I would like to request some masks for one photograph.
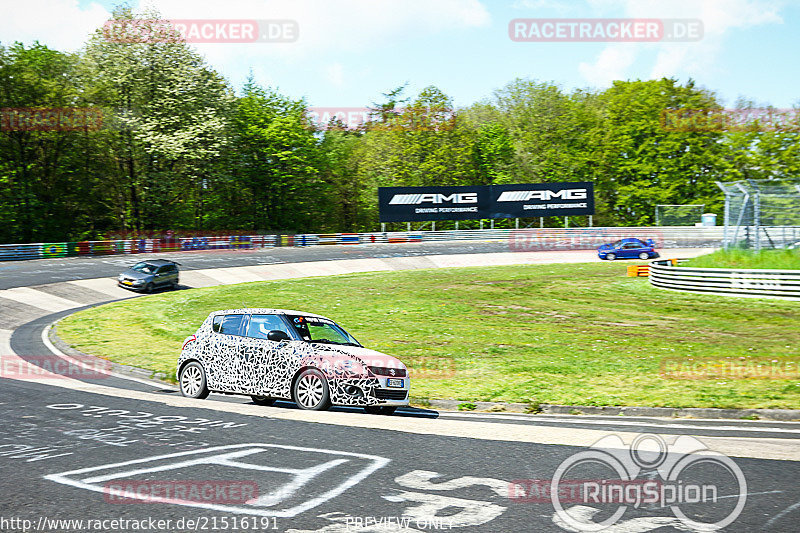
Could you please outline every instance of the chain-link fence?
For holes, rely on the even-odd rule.
[[[732,182],[716,182],[725,194],[725,207],[723,247],[728,248],[734,247],[758,250],[772,248],[800,247],[800,178],[791,180],[744,180]]]
[[[656,206],[655,215],[656,226],[693,226],[701,221],[705,206],[704,204],[686,204],[678,205],[660,204]]]

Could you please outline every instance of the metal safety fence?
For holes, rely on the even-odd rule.
[[[650,283],[654,286],[661,288],[689,292],[745,297],[772,298],[800,300],[800,270],[745,269],[699,268],[676,266],[679,260],[658,260],[650,262],[649,275]]]
[[[390,244],[453,241],[486,241],[507,243],[509,251],[519,252],[545,250],[573,250],[592,249],[602,244],[629,237],[654,240],[657,247],[666,248],[693,247],[720,247],[723,235],[721,227],[670,227],[621,227],[502,229],[347,233],[201,236],[119,239],[111,240],[0,245],[0,261],[86,256],[175,252],[199,250],[238,250],[288,246]]]
[[[741,248],[754,250],[784,248],[791,246],[800,245],[800,179],[771,180],[744,180],[717,184],[725,195],[724,232],[723,247],[728,248]]]

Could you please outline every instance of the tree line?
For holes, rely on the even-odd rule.
[[[714,91],[674,79],[618,81],[605,90],[564,90],[554,83],[521,78],[512,81],[481,101],[457,110],[444,90],[430,86],[411,96],[403,86],[389,90],[370,105],[369,121],[352,128],[333,120],[321,127],[310,120],[307,102],[249,80],[237,90],[180,38],[153,43],[113,42],[99,28],[79,52],[65,53],[37,43],[0,44],[0,221],[0,242],[50,242],[169,230],[188,233],[195,231],[307,232],[368,231],[378,229],[377,186],[476,185],[562,181],[593,181],[596,193],[595,225],[623,226],[653,224],[656,204],[706,204],[706,211],[722,214],[723,197],[715,182],[743,179],[775,179],[800,176],[800,150],[796,131],[687,131],[663,126],[663,110],[722,109]],[[31,110],[85,115],[42,119],[56,127],[31,127]],[[129,8],[117,8],[115,20],[134,19],[135,15]],[[548,218],[547,225],[562,225],[564,220]],[[739,108],[754,105],[740,100]],[[142,18],[159,19],[151,13]]]

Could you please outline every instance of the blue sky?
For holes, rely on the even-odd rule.
[[[795,56],[800,48],[800,0],[297,0],[230,0],[209,2],[194,0],[129,0],[135,6],[150,5],[170,19],[293,19],[299,23],[300,37],[295,43],[194,44],[212,66],[239,88],[251,69],[260,83],[276,87],[293,98],[305,97],[311,106],[360,107],[381,100],[381,94],[408,81],[411,95],[428,85],[435,85],[453,98],[456,106],[465,106],[491,95],[493,91],[518,77],[554,82],[566,89],[607,87],[613,79],[650,79],[665,76],[696,80],[699,85],[714,90],[728,107],[740,96],[777,107],[800,105],[800,63]],[[509,21],[516,18],[597,18],[690,18],[703,20],[704,38],[696,42],[672,43],[524,43],[510,40],[507,29]],[[0,41],[36,40],[62,50],[73,50],[81,46],[90,30],[101,25],[117,2],[105,0],[1,0],[4,15],[0,21]]]

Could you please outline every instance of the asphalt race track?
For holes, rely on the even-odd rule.
[[[368,415],[356,409],[339,408],[327,413],[302,412],[288,402],[260,408],[244,397],[213,395],[204,401],[183,398],[173,386],[115,375],[80,379],[33,373],[0,379],[0,411],[4,430],[0,436],[0,531],[192,531],[405,532],[451,530],[469,532],[579,531],[568,520],[576,520],[588,528],[623,508],[623,515],[604,532],[703,531],[690,518],[707,523],[725,519],[743,502],[737,517],[722,531],[796,531],[800,508],[800,423],[727,420],[677,420],[630,417],[579,417],[403,409],[391,417]],[[70,360],[48,341],[47,327],[57,319],[85,306],[132,295],[100,279],[115,276],[131,257],[0,262],[0,347],[5,365],[41,365],[43,353]],[[221,252],[171,253],[188,271],[214,269],[189,280],[221,283],[241,275],[235,268],[265,276],[271,266],[307,262],[387,259],[415,269],[442,260],[432,256],[507,252],[506,244],[472,242]],[[587,480],[611,482],[622,477],[613,465],[654,464],[653,457],[684,467],[679,478],[665,479],[660,470],[644,468],[636,478],[667,485],[714,487],[715,503],[697,503],[688,497],[673,509],[662,501],[619,504],[578,502],[567,489],[558,497],[564,511],[556,513],[548,484],[570,460],[574,466],[560,477],[568,488]],[[543,252],[538,261],[592,261],[594,255],[586,252]],[[669,453],[651,453],[658,442],[669,444]],[[629,453],[633,441],[645,444],[638,455]],[[707,461],[686,466],[681,460],[701,457]],[[173,499],[171,503],[147,500],[147,495]],[[574,462],[588,452],[593,461]]]
[[[169,258],[180,263],[182,271],[203,269],[348,259],[404,257],[449,254],[471,254],[501,252],[509,252],[509,246],[506,240],[497,241],[429,242],[422,243],[318,246],[299,248],[294,247],[260,248],[248,250],[222,250],[175,252],[164,254],[117,255],[101,257],[80,257],[45,259],[30,261],[12,261],[0,262],[0,289],[38,285],[56,282],[103,277],[115,277],[121,271],[121,267],[129,266],[137,260],[159,257]]]

